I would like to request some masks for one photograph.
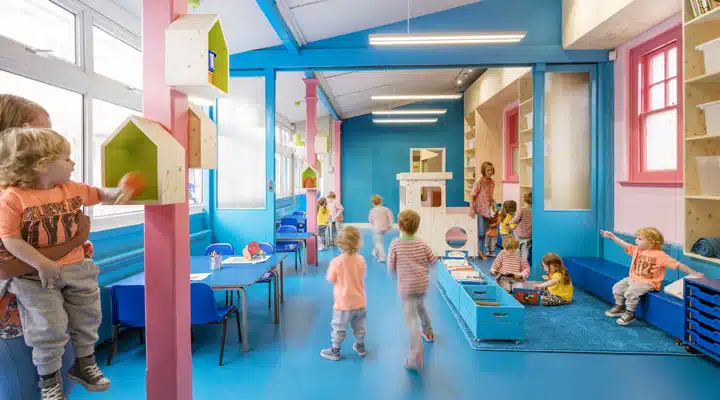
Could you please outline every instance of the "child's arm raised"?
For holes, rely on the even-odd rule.
[[[679,263],[678,265],[678,269],[688,275],[692,275],[696,277],[702,277],[705,275],[701,273],[694,270],[686,265]]]
[[[603,238],[607,238],[610,239],[621,247],[626,250],[632,245],[628,243],[617,237],[613,232],[601,230],[600,233]]]

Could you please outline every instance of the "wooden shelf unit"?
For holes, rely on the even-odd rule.
[[[475,150],[476,142],[476,130],[475,126],[476,122],[476,116],[474,110],[465,115],[464,122],[464,131],[465,131],[463,160],[465,168],[464,171],[464,201],[469,203],[471,200],[471,195],[472,185],[474,184],[477,159]]]
[[[533,141],[533,132],[532,121],[527,121],[532,119],[533,107],[533,90],[532,73],[528,72],[518,80],[519,123],[519,135],[518,139],[520,156],[519,165],[520,197],[521,202],[523,197],[527,193],[532,191],[532,154],[528,154],[528,148],[527,143]]]
[[[708,73],[705,69],[703,53],[696,50],[696,46],[720,37],[720,7],[695,19],[690,0],[683,0],[683,42],[684,68],[683,72],[684,126],[684,168],[685,222],[684,252],[688,256],[705,261],[720,264],[720,259],[704,257],[691,252],[692,245],[701,237],[720,237],[720,203],[720,196],[708,195],[701,192],[696,157],[703,156],[720,156],[720,136],[708,136],[704,112],[696,106],[700,104],[720,100],[720,73]]]

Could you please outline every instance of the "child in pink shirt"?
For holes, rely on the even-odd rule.
[[[342,224],[344,221],[344,208],[340,202],[336,198],[336,194],[332,191],[330,191],[327,196],[327,206],[330,212],[330,225],[329,229],[330,233],[330,244],[334,245],[336,240],[342,229]]]
[[[384,263],[386,260],[384,245],[385,235],[392,227],[393,221],[393,216],[391,211],[382,205],[382,197],[376,194],[372,196],[371,201],[373,207],[369,214],[369,221],[372,227],[373,237],[373,256],[377,257],[379,262]]]
[[[366,264],[364,258],[357,253],[361,247],[361,234],[357,228],[350,226],[344,228],[336,242],[343,253],[331,261],[327,274],[327,280],[335,285],[334,290],[334,307],[332,321],[332,346],[322,350],[320,354],[324,358],[335,361],[340,360],[340,347],[346,336],[348,323],[352,327],[355,340],[353,348],[359,356],[364,357],[366,353],[364,341],[365,333],[366,309],[366,297],[364,283],[364,279],[366,271]]]

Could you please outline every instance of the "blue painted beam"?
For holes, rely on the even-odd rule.
[[[334,108],[327,95],[319,84],[317,87],[317,95],[319,99],[335,120],[340,120],[339,116],[337,112]],[[315,75],[311,72],[305,72],[306,78],[313,78]]]
[[[300,46],[294,37],[291,31],[283,17],[279,9],[275,0],[256,0],[257,4],[283,43],[286,49],[291,53],[297,55],[300,51]]]
[[[508,46],[468,47],[410,49],[366,48],[305,48],[297,55],[276,49],[265,49],[230,55],[230,70],[274,68],[281,71],[314,70],[354,70],[383,68],[452,67],[474,66],[479,67],[526,66],[536,63],[592,63],[609,61],[609,52],[605,50],[565,51],[558,45],[518,45]]]

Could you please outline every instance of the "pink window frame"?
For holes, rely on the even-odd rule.
[[[505,173],[504,182],[519,183],[519,175],[518,171],[513,171],[513,148],[519,148],[519,108],[516,102],[514,103],[504,110],[504,126],[505,158]],[[513,126],[515,131],[515,141],[514,146],[511,142],[511,138],[513,134]],[[518,157],[520,157],[520,153],[518,150]]]
[[[625,184],[640,186],[682,186],[683,172],[683,140],[682,129],[683,125],[682,72],[683,63],[682,50],[682,32],[681,27],[677,26],[632,49],[630,53],[630,71],[629,125],[630,129],[629,140],[629,181]],[[644,125],[645,117],[650,114],[664,111],[675,108],[677,112],[677,169],[665,171],[645,171],[645,144]],[[655,55],[667,52],[671,46],[675,46],[677,55],[676,78],[667,78],[667,67],[665,78],[660,82],[641,88],[638,82],[639,76],[639,65],[644,62],[642,72],[643,84],[649,82],[650,63],[645,61],[650,59]],[[668,93],[666,88],[665,99],[665,107],[656,110],[648,111],[647,103],[651,87],[661,83],[666,85],[672,79],[676,79],[677,95],[677,105],[668,106]],[[639,105],[638,97],[643,89],[642,98]]]

